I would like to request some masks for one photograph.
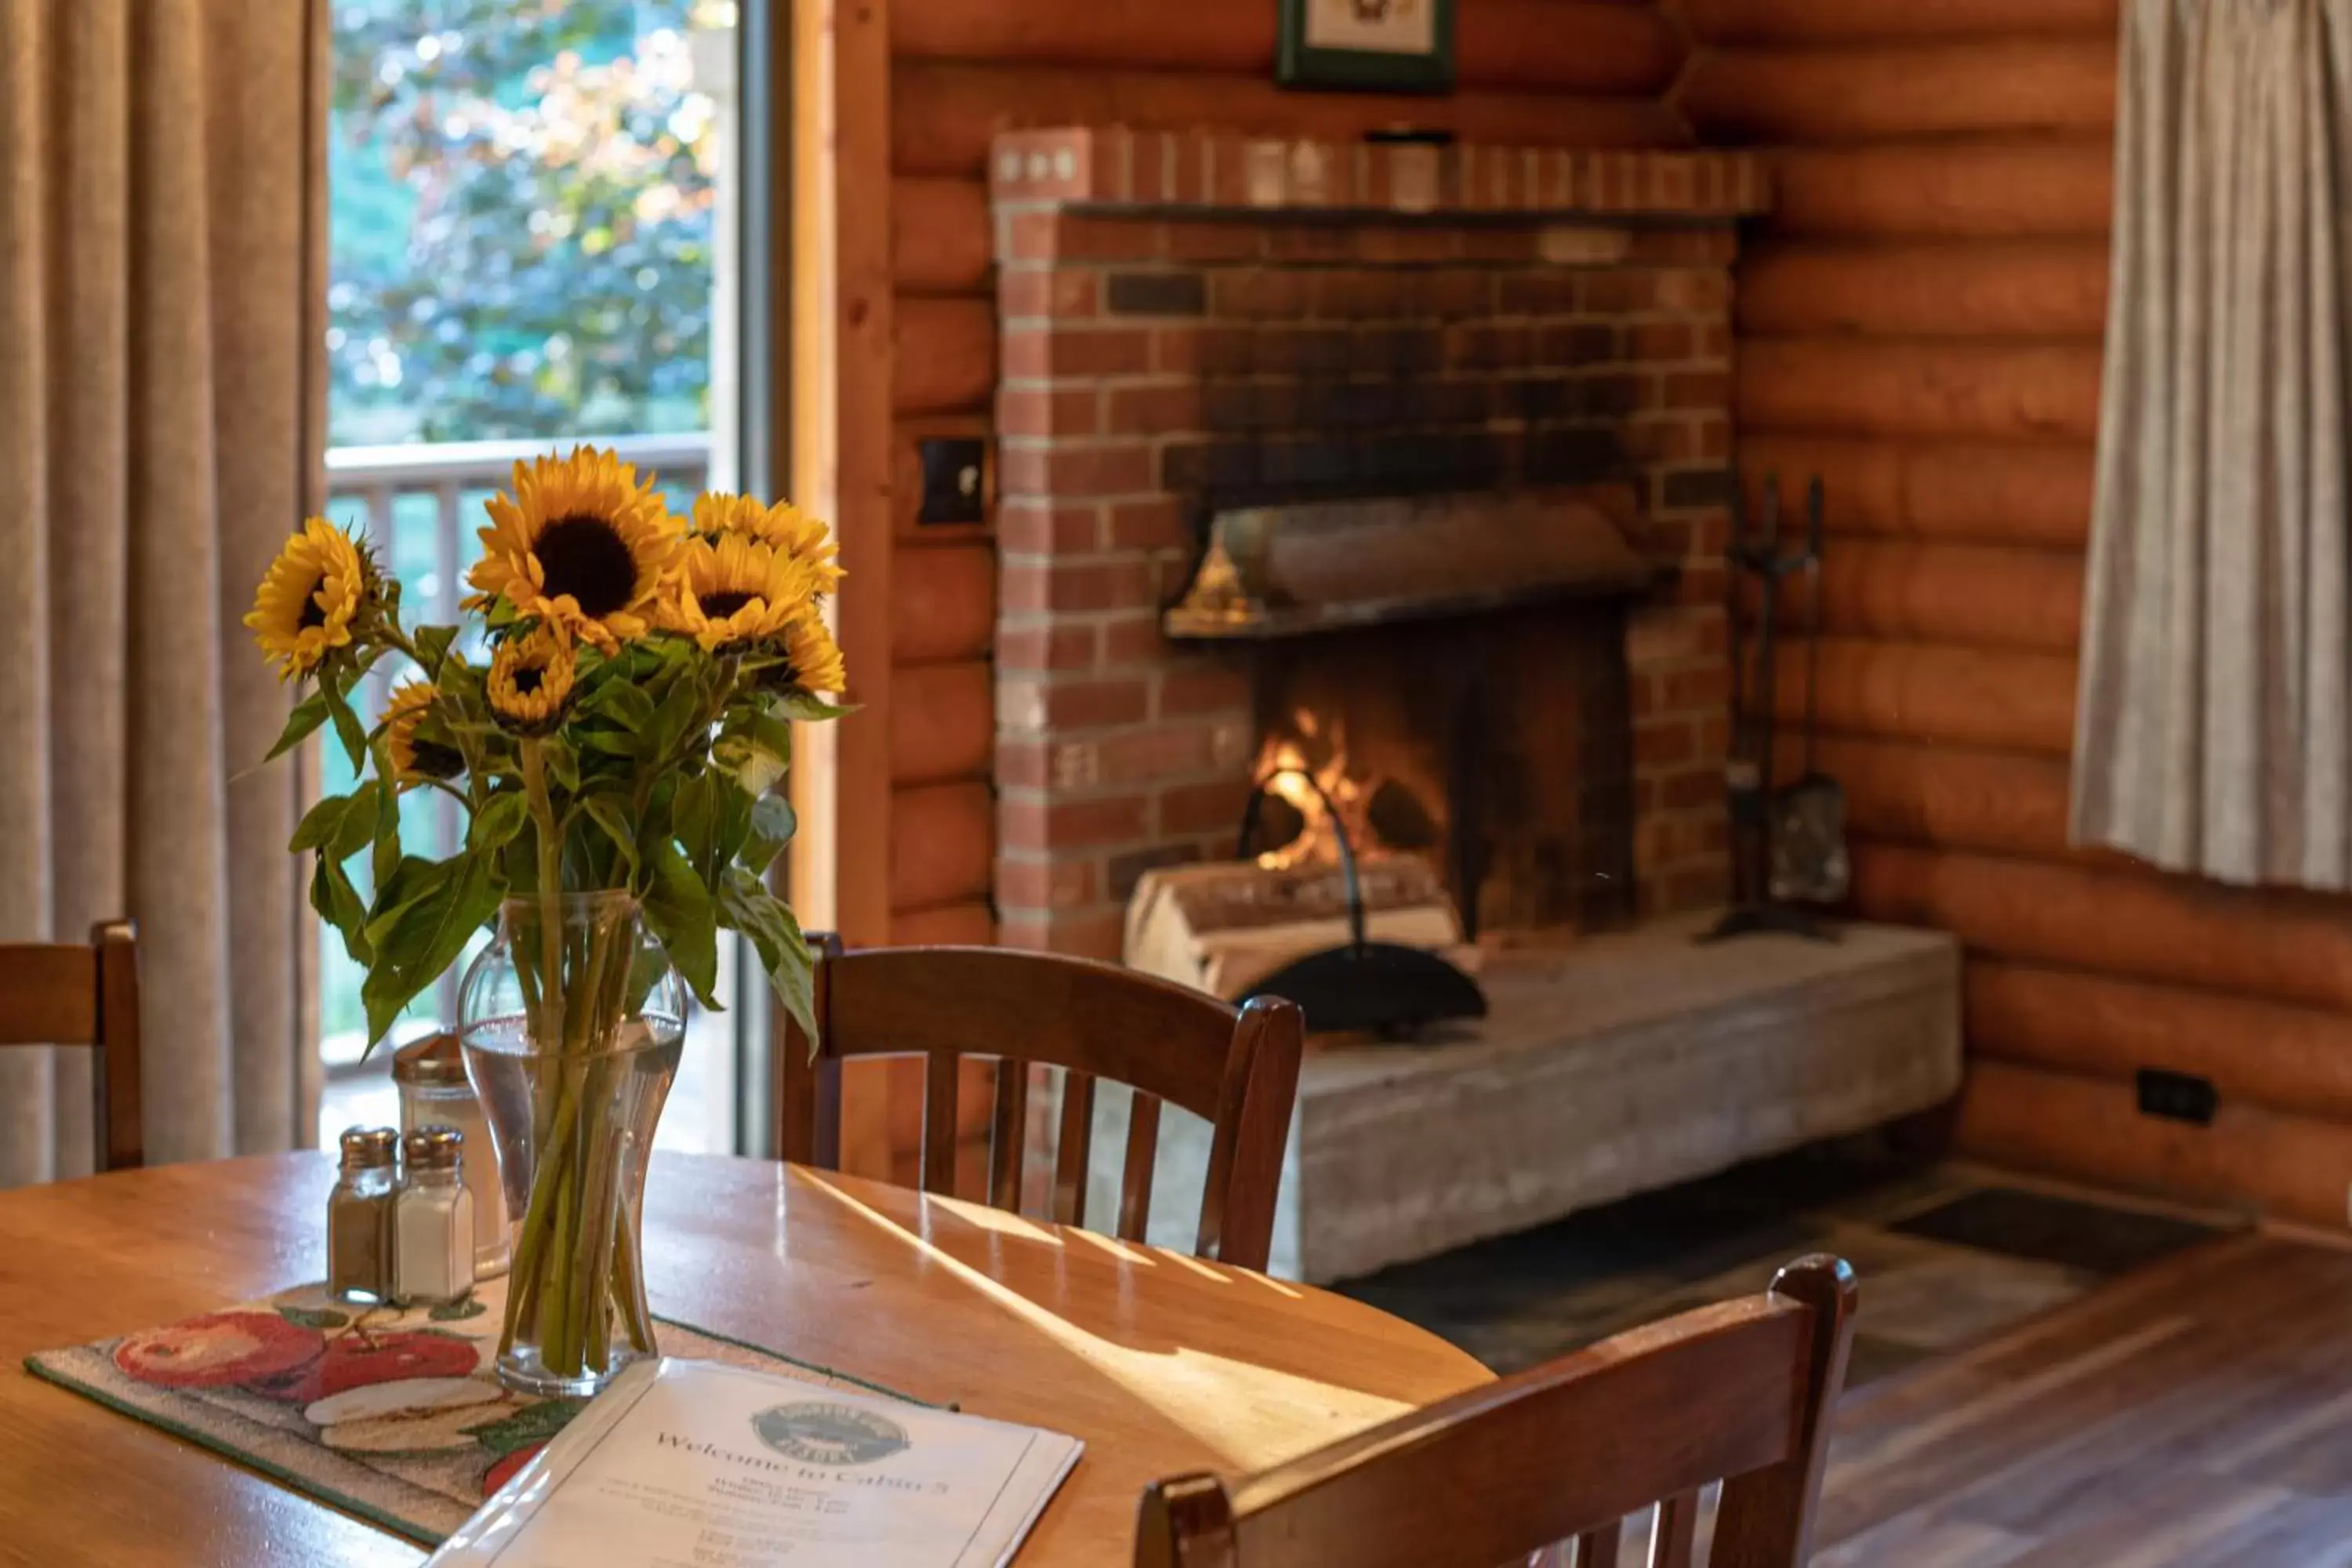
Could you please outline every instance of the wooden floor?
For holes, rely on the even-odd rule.
[[[1842,1406],[1816,1541],[1815,1568],[2147,1568],[2189,1563],[2242,1568],[2352,1566],[2352,1253],[2250,1233],[2196,1246],[1974,1348],[1856,1391]]]

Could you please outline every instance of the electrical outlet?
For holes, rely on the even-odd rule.
[[[986,520],[985,444],[981,439],[967,437],[935,437],[919,440],[919,449],[922,485],[917,521],[923,525],[978,523]]]
[[[2153,1068],[2141,1068],[2136,1075],[2137,1107],[2142,1115],[2210,1127],[2218,1110],[2218,1093],[2210,1080],[2201,1077]]]

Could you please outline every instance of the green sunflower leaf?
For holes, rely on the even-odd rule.
[[[341,833],[344,816],[359,801],[359,792],[350,795],[323,796],[306,812],[289,843],[289,851],[298,853],[307,850],[322,848],[331,844]]]
[[[310,896],[312,909],[341,935],[347,954],[355,963],[365,966],[371,960],[373,950],[363,931],[367,922],[367,909],[341,863],[322,854],[315,858]]]
[[[579,803],[593,824],[614,845],[626,865],[633,885],[638,868],[638,855],[635,833],[628,818],[627,806],[621,797],[609,793],[595,793],[583,795]]]
[[[417,627],[411,639],[423,658],[425,676],[437,683],[448,648],[457,637],[459,628],[456,626],[427,626]]]
[[[507,889],[492,855],[467,853],[442,863],[427,863],[414,879],[424,890],[388,921],[377,922],[376,956],[363,982],[362,995],[367,1015],[370,1046],[382,1038],[411,1001],[455,963],[471,935],[495,914]]]
[[[312,691],[293,708],[284,728],[263,761],[272,761],[291,750],[317,731],[329,718],[329,705],[323,689]]]
[[[319,694],[324,698],[330,718],[355,773],[363,771],[368,752],[366,729],[350,705],[345,692],[330,680],[321,683]]]
[[[677,844],[664,837],[644,852],[651,883],[643,906],[647,923],[662,942],[671,962],[707,1009],[723,1011],[716,996],[718,911],[709,885],[700,879]]]
[[[729,872],[719,889],[720,905],[730,929],[737,931],[751,942],[778,1000],[809,1039],[816,1039],[813,992],[813,964],[803,934],[790,909],[751,873],[736,868]]]
[[[528,819],[528,805],[521,792],[509,790],[492,794],[474,816],[467,834],[467,846],[469,851],[488,852],[497,851],[519,834]]]
[[[858,704],[832,704],[811,693],[796,689],[786,694],[778,704],[787,717],[804,721],[821,721],[841,718],[859,711]]]

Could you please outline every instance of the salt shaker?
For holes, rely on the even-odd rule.
[[[399,1138],[394,1130],[352,1127],[340,1136],[341,1163],[338,1181],[328,1200],[329,1290],[345,1300],[371,1303],[389,1302],[393,1293],[392,1217],[398,1176]]]
[[[470,1292],[474,1280],[474,1218],[472,1199],[463,1179],[464,1134],[447,1126],[431,1126],[409,1131],[403,1140],[407,1177],[394,1207],[394,1298],[404,1306],[437,1305],[461,1300]]]
[[[394,1055],[393,1077],[399,1094],[401,1125],[404,1133],[430,1126],[452,1126],[464,1135],[464,1183],[474,1202],[474,1275],[477,1279],[495,1278],[508,1270],[510,1256],[510,1239],[500,1173],[484,1110],[467,1078],[461,1046],[454,1034],[437,1033],[404,1046]]]

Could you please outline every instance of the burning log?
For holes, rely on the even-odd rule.
[[[1321,863],[1282,865],[1238,861],[1164,868],[1145,873],[1128,908],[1124,960],[1131,967],[1232,999],[1298,958],[1345,945],[1349,938],[1343,876],[1336,865]],[[1370,939],[1444,952],[1460,967],[1472,968],[1475,950],[1465,946],[1460,921],[1435,869],[1417,855],[1393,854],[1367,857],[1359,866]]]

